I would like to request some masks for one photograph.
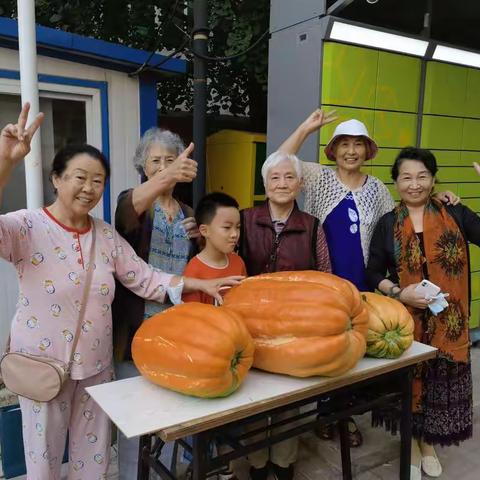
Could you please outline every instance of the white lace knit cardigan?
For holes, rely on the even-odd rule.
[[[393,198],[385,185],[377,178],[369,175],[364,185],[357,189],[352,191],[339,180],[334,169],[311,162],[302,162],[305,199],[304,210],[320,219],[323,224],[328,215],[345,197],[351,191],[359,214],[361,243],[365,265],[368,263],[369,247],[373,232],[378,221],[384,214],[392,210],[395,205]]]

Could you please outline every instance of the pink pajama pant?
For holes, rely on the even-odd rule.
[[[36,402],[19,396],[22,415],[24,446],[28,480],[60,480],[62,459],[68,430],[69,433],[69,465],[68,480],[105,480],[109,464],[111,428],[109,419],[85,390],[85,388],[107,382],[112,380],[112,369],[108,368],[96,375],[82,380],[68,380],[58,397],[49,402]]]

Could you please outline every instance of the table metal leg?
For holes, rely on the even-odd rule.
[[[413,367],[408,370],[408,374],[403,376],[402,387],[402,407],[400,431],[401,435],[400,468],[400,480],[410,480],[411,449],[412,433],[412,389]]]
[[[192,480],[203,480],[206,478],[207,470],[208,441],[208,436],[203,432],[197,434],[193,436],[193,446],[192,450],[193,456],[192,466],[193,470],[192,475]]]
[[[151,442],[151,435],[147,434],[140,437],[139,442],[138,467],[137,480],[149,480],[150,476],[149,456],[150,452]]]
[[[343,419],[338,421],[338,425],[340,437],[341,454],[342,468],[342,476],[343,480],[352,480],[351,461],[350,453],[349,436],[348,423],[348,419]]]

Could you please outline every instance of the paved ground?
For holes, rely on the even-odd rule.
[[[358,480],[398,480],[400,438],[391,436],[380,429],[373,429],[369,427],[370,416],[367,414],[357,418],[357,422],[361,429],[364,437],[364,443],[362,447],[352,450],[352,459],[354,478]],[[474,437],[470,440],[461,444],[461,447],[452,447],[438,450],[438,454],[444,469],[441,480],[480,480],[480,348],[474,348],[472,352],[474,395]],[[301,437],[301,444],[295,479],[300,480],[338,480],[342,479],[339,444],[334,441],[320,441],[312,434],[307,434]],[[248,467],[245,461],[239,461],[236,465],[236,470],[240,480],[248,480]],[[115,455],[107,479],[114,480],[118,478]],[[24,476],[14,480],[25,480]]]

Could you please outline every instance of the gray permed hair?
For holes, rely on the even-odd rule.
[[[176,134],[168,130],[152,127],[145,132],[141,138],[134,155],[133,162],[136,169],[140,174],[144,174],[145,163],[149,154],[150,147],[154,144],[161,144],[170,151],[175,152],[176,156],[180,155],[185,149],[185,146],[181,138]]]

